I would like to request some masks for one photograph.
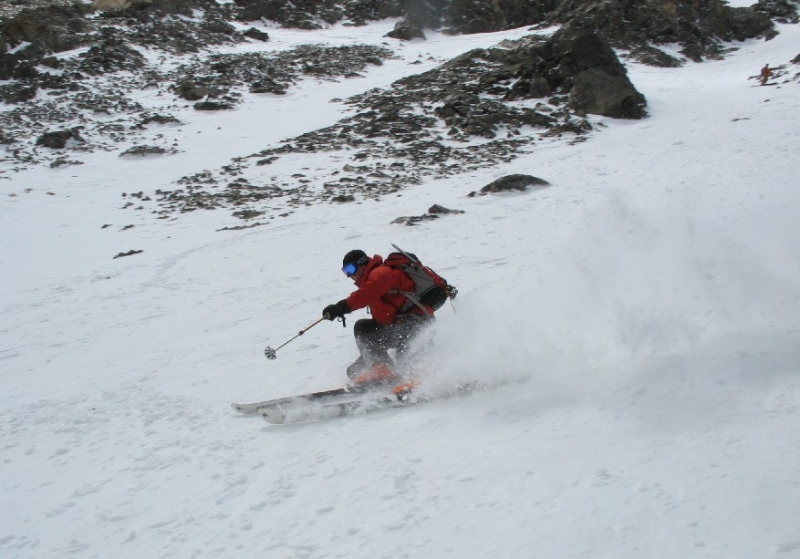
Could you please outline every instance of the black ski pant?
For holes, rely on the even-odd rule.
[[[381,325],[373,319],[359,319],[354,326],[354,333],[357,345],[361,354],[359,359],[364,368],[378,363],[392,366],[392,360],[387,350],[395,349],[395,356],[398,367],[404,366],[403,359],[409,349],[411,343],[434,318],[417,315],[408,315],[388,325]]]

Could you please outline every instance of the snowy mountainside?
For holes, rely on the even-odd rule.
[[[284,99],[270,99],[269,123],[264,124],[265,105],[247,104],[224,114],[202,114],[175,133],[186,150],[168,157],[130,160],[97,151],[79,167],[30,169],[0,177],[0,291],[1,473],[0,550],[3,557],[407,557],[791,558],[800,556],[798,465],[800,285],[796,178],[800,99],[796,82],[761,88],[751,79],[765,63],[790,69],[798,45],[798,26],[780,24],[776,39],[744,42],[724,60],[667,69],[627,63],[631,79],[647,98],[649,118],[634,122],[590,116],[596,131],[587,142],[552,141],[509,163],[424,183],[377,201],[308,206],[257,228],[221,231],[231,217],[218,211],[194,212],[165,220],[123,207],[130,193],[146,190],[338,120],[337,106],[326,101],[390,83],[423,64],[522,35],[523,30],[409,43],[399,59],[371,69],[363,79],[301,84]],[[411,408],[318,423],[274,427],[231,411],[229,403],[339,386],[355,353],[351,330],[336,323],[321,323],[267,362],[262,354],[317,319],[323,306],[343,298],[352,286],[339,270],[342,254],[355,247],[385,255],[392,243],[416,252],[460,289],[455,312],[445,306],[438,314],[435,348],[424,360],[430,386],[477,378],[506,383],[492,391]],[[553,186],[514,194],[467,196],[492,180],[515,172],[540,176]],[[419,214],[435,203],[465,212],[409,227],[390,223],[399,216]],[[324,40],[368,42],[386,29],[327,29]],[[314,156],[303,165],[329,173],[342,161]],[[307,41],[310,34],[275,30],[275,41]]]

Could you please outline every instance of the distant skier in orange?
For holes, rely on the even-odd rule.
[[[765,65],[761,70],[760,74],[761,80],[760,78],[760,83],[762,86],[766,85],[771,75],[771,70],[769,66],[769,64],[765,64]]]

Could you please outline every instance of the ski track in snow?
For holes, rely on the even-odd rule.
[[[269,131],[251,120],[259,107],[245,107],[222,126],[219,153],[188,138],[200,131],[212,136],[221,122],[200,114],[186,129],[187,153],[165,160],[122,161],[103,153],[84,167],[0,175],[0,262],[5,275],[0,291],[0,451],[0,555],[4,558],[182,557],[371,558],[465,557],[722,558],[800,557],[800,380],[800,258],[796,153],[800,143],[798,84],[763,90],[747,81],[764,63],[785,64],[797,54],[797,26],[780,26],[781,35],[770,42],[749,41],[727,59],[668,70],[629,65],[632,82],[647,96],[651,117],[635,123],[593,117],[597,131],[583,144],[544,146],[508,165],[421,186],[379,203],[311,207],[264,227],[238,232],[216,232],[225,217],[213,211],[164,222],[122,209],[120,193],[157,188],[187,172],[221,165],[307,128],[314,118],[337,119],[319,107],[334,91],[295,89]],[[456,314],[444,307],[437,323],[437,348],[424,362],[432,386],[479,378],[509,382],[487,392],[421,406],[311,424],[274,426],[232,412],[228,404],[336,387],[355,352],[350,329],[324,322],[265,362],[262,348],[281,344],[351,289],[338,270],[341,253],[357,246],[385,254],[392,242],[419,254],[460,289]],[[460,51],[524,34],[520,31],[405,45],[405,58],[371,71],[362,88],[390,83],[415,56],[432,51],[441,61]],[[552,181],[548,190],[489,198],[465,196],[496,177],[519,171]],[[397,216],[419,214],[435,202],[467,212],[414,228],[389,224]],[[356,33],[386,33],[379,27],[328,31],[327,41],[362,39]],[[298,120],[304,96],[312,103],[309,120]],[[114,260],[113,255],[133,248],[144,253]],[[313,36],[292,32],[286,43]]]

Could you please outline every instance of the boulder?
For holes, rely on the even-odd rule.
[[[553,89],[570,95],[568,104],[580,115],[590,113],[616,118],[640,119],[646,115],[644,108],[646,104],[645,98],[634,87],[627,77],[627,72],[608,43],[595,33],[576,26],[566,26],[555,34],[549,44],[552,58],[558,64],[549,68],[546,73],[548,81]]]
[[[645,109],[646,101],[629,80],[625,69],[608,43],[597,34],[580,26],[566,25],[543,43],[536,43],[503,53],[499,51],[491,56],[500,58],[509,70],[505,77],[513,77],[515,81],[506,95],[506,100],[543,97],[552,93],[568,94],[568,104],[580,117],[590,113],[616,118],[640,119],[646,116]]]
[[[73,128],[71,129],[48,132],[42,135],[38,138],[36,143],[37,145],[53,149],[63,149],[67,147],[69,141],[73,140],[80,143],[84,143],[86,141],[80,136],[78,128]]]
[[[242,34],[249,38],[260,41],[265,42],[269,41],[269,35],[265,32],[259,30],[254,27],[251,27]]]
[[[393,30],[386,34],[387,37],[393,38],[406,41],[410,41],[414,39],[426,39],[424,32],[420,26],[405,19],[398,22]]]
[[[481,195],[492,193],[496,193],[512,191],[525,191],[529,186],[544,187],[549,186],[550,183],[537,177],[523,174],[513,174],[499,178],[483,187],[480,191]]]

